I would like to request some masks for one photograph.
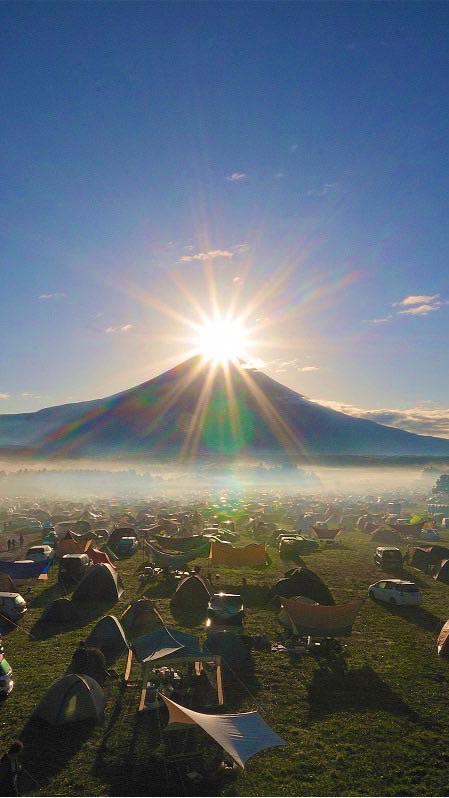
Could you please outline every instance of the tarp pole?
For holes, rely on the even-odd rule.
[[[221,662],[216,665],[217,684],[217,688],[218,700],[219,705],[223,705],[224,703],[223,681],[222,680],[222,668]]]
[[[150,667],[149,663],[144,663],[142,670],[142,686],[139,706],[138,710],[139,712],[143,710],[145,706],[145,702],[147,690],[147,686],[149,675]]]
[[[132,664],[133,653],[131,648],[129,648],[128,653],[126,665],[124,678],[125,682],[128,682],[130,676]]]

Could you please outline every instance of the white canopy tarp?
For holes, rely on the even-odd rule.
[[[285,741],[276,734],[257,712],[251,712],[239,714],[208,715],[183,707],[163,695],[161,695],[169,711],[169,726],[176,724],[198,725],[208,734],[243,768],[248,759],[260,751],[270,747],[288,745]]]

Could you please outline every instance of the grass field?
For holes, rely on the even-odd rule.
[[[403,569],[423,590],[423,604],[417,609],[394,609],[367,599],[354,625],[353,636],[345,641],[346,673],[309,655],[294,658],[282,653],[253,652],[254,674],[242,674],[227,685],[227,711],[257,710],[289,745],[259,753],[232,781],[195,788],[164,768],[164,736],[157,718],[148,713],[137,713],[138,691],[113,680],[106,686],[107,706],[104,721],[98,725],[77,724],[53,728],[28,722],[30,713],[51,682],[65,672],[77,642],[85,637],[101,616],[109,611],[118,616],[130,600],[143,592],[137,577],[142,555],[138,553],[118,564],[126,589],[118,605],[89,607],[83,622],[76,627],[37,623],[45,604],[60,593],[53,573],[48,583],[33,584],[27,617],[4,637],[5,655],[15,671],[16,687],[11,695],[0,707],[0,744],[3,751],[16,736],[25,742],[24,766],[28,774],[21,775],[20,795],[172,795],[195,794],[222,795],[447,795],[446,765],[449,761],[449,662],[436,656],[436,635],[449,614],[449,587],[411,568]],[[367,595],[367,585],[382,578],[371,557],[375,548],[364,535],[353,533],[346,535],[341,544],[303,558],[328,584],[337,603]],[[273,564],[265,569],[220,569],[220,589],[242,593],[246,609],[245,630],[250,634],[267,632],[273,640],[280,640],[280,629],[273,610],[267,603],[267,590],[289,566],[278,559],[272,548]],[[204,622],[196,627],[182,627],[171,616],[169,598],[163,584],[155,582],[145,586],[145,594],[157,599],[161,614],[168,626],[204,634]],[[122,675],[124,659],[114,666]],[[202,731],[188,733],[202,737]]]

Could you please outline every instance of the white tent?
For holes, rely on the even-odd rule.
[[[208,715],[183,707],[163,695],[161,695],[169,711],[169,726],[180,725],[199,725],[208,734],[243,768],[249,758],[265,748],[276,746],[286,745],[288,744],[273,731],[257,712],[251,712],[239,714]]]

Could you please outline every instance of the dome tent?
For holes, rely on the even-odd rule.
[[[58,598],[49,603],[42,614],[40,620],[45,622],[66,623],[78,620],[78,611],[76,605],[68,598]]]
[[[61,725],[74,722],[90,720],[98,721],[102,718],[105,706],[105,699],[103,690],[95,680],[87,676],[72,673],[55,680],[37,706],[33,711],[32,715],[41,719],[52,725]]]
[[[72,596],[72,601],[105,601],[110,600],[117,601],[122,595],[124,588],[120,577],[115,568],[105,563],[93,565],[78,584]]]
[[[322,605],[334,605],[334,600],[327,586],[316,573],[309,569],[302,567],[292,569],[286,572],[283,579],[279,580],[270,590],[270,597],[276,596],[290,598],[297,596],[304,596],[313,600]]]
[[[171,604],[175,609],[186,608],[199,611],[206,611],[209,600],[214,591],[213,586],[207,578],[197,574],[184,577],[179,583],[171,599]]]
[[[106,655],[108,659],[114,659],[124,653],[128,649],[128,645],[123,627],[117,618],[112,615],[107,615],[100,619],[89,635],[86,641],[86,646],[96,647]]]

